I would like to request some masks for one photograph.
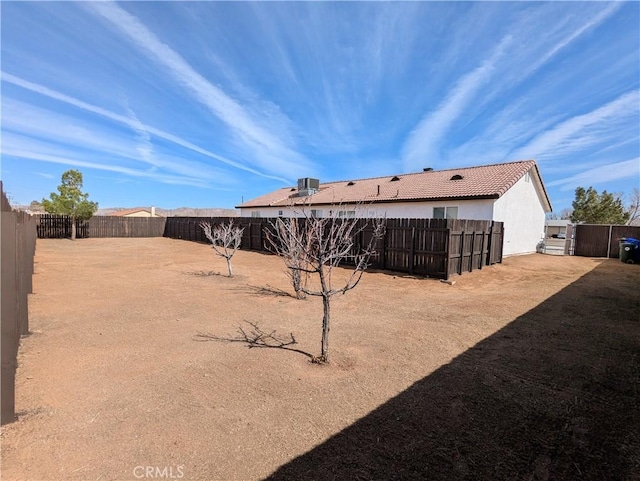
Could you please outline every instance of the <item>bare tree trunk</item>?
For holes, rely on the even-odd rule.
[[[328,362],[328,356],[330,321],[330,299],[329,290],[325,277],[324,266],[322,262],[318,271],[322,291],[323,307],[322,335],[321,346],[321,354],[319,360],[322,362]]]
[[[76,238],[76,219],[72,217],[71,220],[71,240],[75,240]]]
[[[322,330],[321,353],[320,360],[323,362],[328,362],[329,360],[328,356],[330,323],[330,298],[327,296],[323,296],[323,321]]]
[[[226,258],[229,273],[229,277],[233,277],[233,272],[232,268],[231,259],[230,258]]]

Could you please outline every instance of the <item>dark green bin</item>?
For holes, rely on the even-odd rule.
[[[631,238],[620,238],[619,255],[620,261],[624,263],[631,264],[638,263],[640,260],[640,243],[637,239]]]

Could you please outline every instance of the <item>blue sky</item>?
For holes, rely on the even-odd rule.
[[[103,2],[1,2],[1,33],[2,179],[15,202],[26,203],[46,196],[57,187],[62,172],[73,167],[84,172],[85,189],[100,206],[227,207],[295,182],[298,177],[315,177],[328,181],[420,171],[424,166],[440,169],[536,158],[556,212],[570,206],[577,185],[628,194],[640,183],[640,4],[636,2],[468,2],[377,3]]]

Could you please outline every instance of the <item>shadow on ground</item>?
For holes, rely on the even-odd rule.
[[[274,481],[287,480],[543,480],[552,479],[625,480],[640,479],[640,352],[639,287],[640,269],[610,261],[602,264],[572,284],[375,410],[315,448],[281,467],[267,479]]]

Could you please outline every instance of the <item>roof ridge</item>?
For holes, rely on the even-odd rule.
[[[429,172],[433,173],[438,172],[456,171],[490,167],[499,166],[503,166],[511,164],[520,164],[536,162],[533,158],[528,160],[523,160],[504,162],[500,163],[486,164],[472,166],[452,168],[438,170],[414,172],[390,174],[388,175],[350,179],[340,180],[335,181],[321,182],[321,185],[332,184],[336,184],[353,181],[362,181],[379,179],[390,178],[397,176],[401,178],[405,176],[421,175]],[[283,187],[287,189],[292,187]]]
[[[540,190],[539,195],[549,203],[547,195],[535,160],[520,160],[516,161],[452,168],[433,171],[399,174],[402,182],[391,182],[393,176],[389,175],[321,183],[318,191],[304,197],[299,197],[295,186],[282,187],[272,192],[240,204],[238,207],[262,207],[292,205],[307,202],[314,204],[360,201],[364,199],[374,202],[399,202],[433,199],[476,199],[499,198],[528,172],[534,171],[536,189]],[[459,174],[464,180],[457,181],[455,176],[451,179],[452,174]]]

